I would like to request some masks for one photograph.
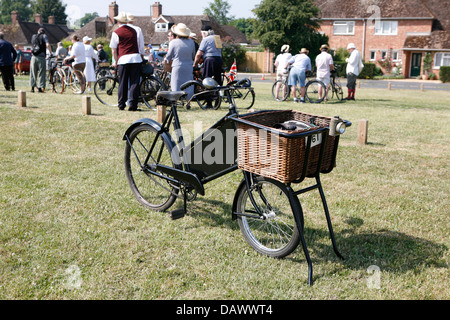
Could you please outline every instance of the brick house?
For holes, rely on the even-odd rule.
[[[163,14],[161,2],[155,2],[151,7],[151,15],[145,16],[136,16],[134,23],[142,29],[144,37],[145,44],[151,44],[154,48],[158,48],[166,42],[170,24],[174,24],[183,23],[187,25],[193,33],[197,34],[199,40],[201,40],[201,29],[203,25],[210,25],[218,36],[219,34],[223,41],[230,41],[234,43],[248,43],[245,35],[233,26],[225,26],[218,24],[214,18],[206,15],[169,15]],[[110,38],[113,31],[118,27],[113,17],[118,15],[119,11],[119,7],[115,0],[109,6],[109,15],[106,17],[100,17],[96,18],[77,31],[76,33],[83,37],[86,35],[93,38],[104,37]]]
[[[440,66],[450,66],[450,1],[446,0],[348,0],[344,1],[336,0],[315,0],[316,5],[321,9],[320,17],[321,31],[329,37],[329,44],[332,49],[346,48],[348,43],[354,42],[365,61],[377,63],[379,59],[391,58],[395,64],[401,65],[404,78],[416,77],[424,73],[423,64],[423,59],[428,51],[433,56],[432,70],[438,77]],[[390,70],[383,68],[385,72]]]
[[[41,14],[35,14],[35,21],[31,22],[21,21],[17,11],[11,11],[11,24],[5,25],[0,25],[0,31],[5,34],[5,39],[13,44],[17,44],[26,49],[31,49],[31,38],[33,34],[36,34],[40,27],[44,28],[50,43],[55,50],[56,48],[56,44],[69,35],[73,30],[67,27],[66,25],[56,24],[54,16],[50,16],[47,23],[44,23]]]

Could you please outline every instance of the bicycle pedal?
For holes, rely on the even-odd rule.
[[[174,220],[182,218],[185,216],[186,212],[184,208],[180,208],[182,209],[178,209],[171,211],[171,216],[172,220]]]

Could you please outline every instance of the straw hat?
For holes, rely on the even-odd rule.
[[[189,36],[191,33],[190,29],[184,24],[183,23],[179,23],[179,24],[173,26],[171,30],[173,33],[179,36],[185,37],[189,37]]]
[[[114,19],[122,23],[127,23],[129,21],[128,18],[127,13],[122,11],[122,12],[119,13],[118,16],[115,16]]]
[[[128,22],[133,22],[135,21],[135,17],[134,15],[130,13],[126,13],[128,20]]]
[[[301,53],[303,53],[308,54],[309,52],[310,51],[305,48],[302,48],[300,52]]]
[[[287,52],[288,52],[290,48],[290,46],[286,44],[281,47],[281,52],[284,52],[282,53]]]
[[[327,44],[323,44],[320,48],[321,52],[323,49],[329,50],[329,46]]]

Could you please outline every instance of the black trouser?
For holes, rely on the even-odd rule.
[[[118,65],[119,84],[118,99],[118,103],[119,109],[124,109],[129,96],[130,105],[129,108],[131,110],[137,109],[138,100],[140,91],[139,84],[140,77],[141,71],[141,63],[135,63],[131,64]],[[130,92],[130,94],[127,93]]]
[[[15,90],[14,70],[14,66],[12,65],[10,66],[0,66],[0,70],[2,74],[2,78],[4,85],[4,86],[7,91],[11,90]]]

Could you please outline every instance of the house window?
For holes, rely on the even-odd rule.
[[[398,50],[394,50],[393,52],[392,50],[392,59],[393,61],[397,61],[401,60],[400,58],[400,54]]]
[[[335,21],[333,25],[333,34],[336,35],[354,35],[355,33],[355,22],[353,21]]]
[[[155,27],[155,31],[158,32],[167,32],[168,30],[168,24],[166,23],[156,23]]]
[[[450,53],[437,53],[435,54],[434,63],[434,69],[440,69],[441,66],[450,66]]]
[[[381,59],[386,59],[387,57],[387,51],[385,50],[381,50]]]
[[[375,61],[376,59],[376,51],[370,51],[370,61]]]
[[[397,35],[398,29],[398,21],[376,21],[375,26],[375,35]]]

